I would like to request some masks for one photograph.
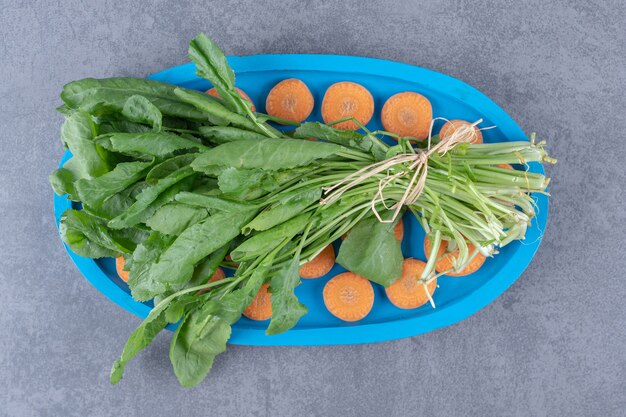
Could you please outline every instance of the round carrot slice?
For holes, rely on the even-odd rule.
[[[397,240],[401,241],[403,240],[404,232],[404,228],[403,221],[401,218],[399,222],[398,222],[394,228],[394,235]],[[343,241],[347,236],[349,232],[345,232],[341,237]]]
[[[118,275],[124,282],[128,282],[129,276],[129,272],[123,269],[125,265],[125,260],[123,256],[118,256],[115,261],[116,265],[116,271]]]
[[[412,92],[403,92],[394,95],[387,100],[382,108],[381,119],[383,126],[386,131],[391,132],[404,137],[407,136],[422,140],[428,137],[432,120],[432,107],[430,101],[422,95]]]
[[[324,302],[329,312],[339,319],[350,322],[361,320],[371,311],[374,300],[374,292],[371,283],[366,279],[352,272],[345,272],[334,277],[328,281],[323,290],[323,296]]]
[[[458,248],[451,252],[446,252],[447,246],[447,241],[442,241],[435,266],[436,272],[443,272],[452,269],[454,261],[459,255]],[[484,264],[486,257],[479,252],[461,272],[449,272],[445,275],[457,277],[465,276],[475,272]],[[430,241],[427,236],[424,243],[425,253],[427,260],[430,252]],[[471,254],[475,250],[475,246],[468,242],[468,250]]]
[[[505,169],[514,170],[513,166],[512,166],[509,164],[497,164],[498,167]]]
[[[442,127],[439,133],[439,135],[442,140],[448,138],[459,127],[466,125],[470,125],[470,123],[462,120],[455,119],[446,122]],[[481,131],[474,125],[474,136],[470,143],[477,144],[483,143],[483,139]]]
[[[300,271],[300,276],[305,279],[319,278],[327,274],[332,268],[335,262],[335,253],[332,244],[330,244],[320,252],[315,258],[301,266]]]
[[[255,106],[251,98],[242,90],[236,87],[235,86],[235,91],[237,91],[241,98],[250,102],[252,111],[255,112],[256,110]],[[206,94],[207,94],[217,98],[220,98],[218,93],[216,89],[212,88],[208,90],[207,89]]]
[[[248,318],[252,320],[266,320],[272,317],[271,294],[268,290],[270,284],[263,284],[258,292],[248,307],[243,311],[243,315]]]
[[[429,298],[426,292],[423,284],[418,281],[424,269],[426,264],[422,261],[411,258],[404,260],[403,265],[401,278],[393,283],[385,289],[387,296],[391,303],[400,308],[405,309],[411,309],[419,307],[428,302]],[[436,279],[426,285],[431,296],[434,292],[436,288]]]
[[[349,117],[353,117],[364,125],[368,123],[372,117],[374,109],[374,101],[370,92],[364,87],[356,83],[350,82],[337,82],[329,87],[325,93],[322,103],[322,117],[325,123],[329,123]],[[333,125],[334,128],[345,130],[357,130],[359,127],[354,121],[350,120],[339,123]]]
[[[314,106],[314,98],[306,84],[298,79],[292,78],[281,81],[270,90],[266,100],[266,110],[269,115],[297,122],[301,122],[308,118],[312,111]]]

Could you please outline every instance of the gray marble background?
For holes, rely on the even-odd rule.
[[[78,0],[29,2],[0,0],[0,20],[0,255],[0,416],[411,416],[619,416],[626,409],[625,252],[626,56],[625,4],[621,1],[470,2],[298,1],[253,2],[143,1],[132,5],[106,1],[91,2]],[[163,335],[131,364],[122,383],[111,387],[107,381],[110,365],[139,320],[108,301],[83,279],[62,248],[53,223],[52,193],[46,179],[60,158],[58,95],[64,83],[81,77],[142,76],[186,61],[187,42],[201,30],[211,35],[229,54],[284,53],[327,53],[369,56],[420,65],[458,77],[486,93],[514,117],[525,131],[539,131],[560,163],[550,169],[552,199],[549,225],[541,250],[521,279],[487,308],[459,324],[418,337],[373,345],[322,347],[232,347],[217,360],[211,376],[195,390],[179,389],[167,357],[169,335]]]

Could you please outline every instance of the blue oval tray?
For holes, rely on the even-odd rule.
[[[256,322],[243,318],[234,325],[230,343],[249,345],[323,345],[379,342],[413,336],[456,323],[481,309],[503,292],[521,275],[538,249],[546,224],[548,213],[548,198],[543,195],[534,195],[538,213],[527,233],[526,241],[509,244],[495,257],[487,260],[478,272],[462,278],[442,277],[438,280],[439,287],[434,295],[435,309],[427,305],[414,310],[402,310],[395,307],[387,300],[383,288],[375,284],[375,300],[373,309],[368,316],[359,322],[347,323],[338,320],[327,311],[322,301],[322,289],[329,278],[345,270],[336,264],[328,275],[319,279],[304,280],[296,290],[297,297],[309,308],[309,312],[291,331],[275,336],[266,336],[264,332],[268,322]],[[327,86],[338,81],[353,81],[361,84],[370,90],[375,100],[375,114],[368,127],[372,129],[381,128],[379,114],[386,99],[397,92],[414,91],[425,95],[432,103],[434,116],[473,121],[483,117],[483,126],[495,125],[497,127],[483,132],[485,142],[527,140],[526,136],[512,118],[490,99],[466,83],[433,71],[400,63],[368,58],[330,55],[257,55],[244,57],[229,57],[228,61],[236,72],[237,84],[251,97],[259,111],[265,111],[265,97],[273,85],[286,78],[300,78],[309,86],[315,98],[315,108],[309,120],[321,120],[320,104]],[[113,259],[92,260],[77,255],[66,247],[69,255],[86,279],[113,302],[142,318],[146,317],[152,307],[152,303],[140,303],[131,298],[127,285],[116,275]],[[154,74],[148,78],[200,90],[211,88],[208,82],[196,76],[194,64],[185,64]],[[424,231],[411,215],[405,217],[405,237],[402,247],[405,257],[424,259],[423,247]],[[64,197],[54,196],[54,206],[57,225],[63,212],[73,204]],[[531,171],[544,173],[540,164],[531,164]],[[67,152],[60,163],[62,164],[71,156]]]

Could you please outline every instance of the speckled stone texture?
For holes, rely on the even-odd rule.
[[[0,12],[0,231],[0,416],[344,416],[623,416],[626,408],[626,260],[626,174],[623,158],[626,153],[626,9],[623,1],[540,1],[472,2],[298,1],[252,2],[146,1],[123,4],[110,1],[1,1]],[[418,337],[375,345],[277,348],[233,346],[217,360],[211,376],[196,389],[180,389],[167,361],[169,334],[163,335],[129,366],[123,382],[113,387],[108,384],[109,367],[139,320],[108,301],[84,280],[63,250],[53,223],[52,193],[46,179],[60,158],[58,95],[64,83],[82,77],[143,76],[186,61],[187,41],[200,31],[209,33],[229,54],[282,53],[327,53],[369,56],[415,64],[450,74],[480,89],[510,113],[527,132],[536,131],[550,143],[550,151],[560,162],[547,170],[553,178],[549,225],[540,252],[520,280],[488,307],[459,324]]]

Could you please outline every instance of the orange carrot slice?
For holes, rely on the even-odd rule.
[[[326,284],[323,290],[323,296],[324,302],[329,312],[339,319],[350,322],[361,320],[371,311],[374,300],[374,293],[372,285],[368,280],[352,272],[345,272],[334,277]]]
[[[459,255],[458,248],[451,252],[446,252],[447,246],[447,241],[442,241],[439,249],[437,261],[435,265],[436,272],[443,272],[453,268],[453,263]],[[479,252],[461,272],[449,272],[445,275],[457,277],[465,276],[478,271],[487,258]],[[427,260],[428,258],[431,247],[430,241],[427,236],[424,242],[424,249]],[[475,246],[468,242],[468,250],[471,254],[475,250]]]
[[[272,317],[271,294],[268,290],[270,284],[263,284],[258,292],[248,307],[243,311],[243,315],[248,318],[252,320],[266,320]]]
[[[222,269],[218,267],[214,274],[213,274],[207,282],[210,283],[221,280],[225,278],[225,274],[223,270]],[[208,288],[198,291],[197,294],[201,294],[206,292],[210,290],[214,287]]]
[[[512,166],[509,164],[497,164],[498,167],[505,169],[514,170],[513,166]]]
[[[314,104],[314,98],[306,84],[298,79],[292,78],[281,81],[270,90],[266,100],[266,110],[269,115],[297,122],[301,122],[307,119],[313,110]]]
[[[404,226],[403,221],[401,218],[400,220],[396,225],[394,228],[394,235],[397,240],[402,241],[404,236]],[[341,237],[343,241],[347,236],[349,232],[345,232]]]
[[[125,265],[125,260],[123,256],[118,256],[115,261],[116,265],[116,271],[118,275],[124,282],[128,282],[129,276],[129,272],[123,269]]]
[[[237,91],[241,98],[250,102],[251,106],[251,111],[255,112],[256,110],[255,106],[251,98],[242,90],[236,87],[235,86],[235,91]],[[207,89],[206,94],[207,94],[217,98],[220,98],[218,93],[216,89],[212,88],[208,90]]]
[[[432,107],[430,101],[422,95],[412,92],[403,92],[394,95],[387,100],[384,105],[381,112],[381,121],[385,130],[403,137],[407,136],[422,140],[428,137],[432,120]]]
[[[445,123],[440,130],[439,135],[442,140],[450,136],[459,127],[466,125],[470,125],[470,123],[462,120],[454,119],[455,120],[450,120]],[[476,127],[474,125],[474,136],[470,143],[477,144],[483,143],[483,139],[481,131]]]
[[[337,82],[328,88],[323,98],[321,111],[324,122],[329,123],[349,117],[353,117],[364,125],[368,123],[372,117],[374,109],[374,101],[372,95],[366,88],[356,83],[350,82]],[[339,123],[333,125],[334,128],[345,130],[357,130],[359,127],[354,121],[350,120]]]
[[[400,279],[391,284],[385,291],[387,296],[391,303],[400,308],[405,309],[411,309],[419,307],[428,302],[429,298],[426,292],[423,284],[418,281],[426,265],[423,261],[410,258],[403,261],[402,275]],[[436,288],[436,279],[426,285],[431,296],[434,292]]]
[[[320,252],[315,258],[301,266],[300,271],[300,276],[304,279],[310,279],[322,277],[328,273],[332,268],[335,262],[335,253],[332,244],[330,244]]]

